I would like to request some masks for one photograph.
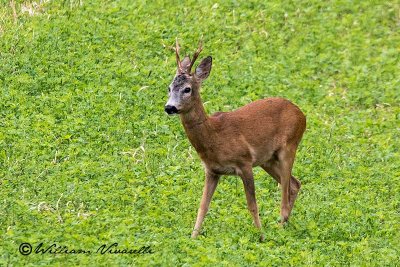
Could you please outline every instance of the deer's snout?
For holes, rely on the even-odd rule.
[[[178,112],[178,110],[175,106],[167,105],[165,107],[165,112],[170,115],[175,114],[179,113]]]

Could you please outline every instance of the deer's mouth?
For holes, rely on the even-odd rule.
[[[168,105],[166,106],[165,107],[165,111],[168,115],[172,115],[179,114],[180,110],[179,110],[174,106]]]

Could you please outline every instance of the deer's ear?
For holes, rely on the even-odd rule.
[[[211,70],[212,64],[212,58],[213,57],[209,56],[205,58],[201,61],[201,62],[196,69],[195,74],[196,78],[197,78],[200,80],[205,80],[209,75]]]
[[[186,71],[190,65],[191,63],[190,57],[189,56],[185,56],[183,60],[181,62],[182,69]]]
[[[191,63],[190,57],[189,56],[185,56],[183,60],[180,62],[181,66],[182,69],[180,70],[178,66],[177,70],[177,74],[179,74],[187,72],[188,69]]]

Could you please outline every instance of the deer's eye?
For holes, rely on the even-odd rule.
[[[191,89],[191,88],[188,87],[184,89],[184,93],[190,93]]]

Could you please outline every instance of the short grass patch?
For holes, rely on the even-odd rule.
[[[190,1],[181,6],[167,1],[29,1],[2,1],[0,8],[0,265],[97,265],[102,266],[119,265],[194,266],[206,265],[246,266],[259,264],[265,266],[308,265],[397,266],[400,261],[400,5],[397,1],[236,1],[230,2]],[[278,227],[280,192],[274,180],[260,169],[255,169],[257,196],[266,238],[266,243],[260,243],[247,209],[241,182],[235,177],[224,177],[215,195],[200,238],[196,240],[189,239],[200,200],[204,174],[198,157],[188,141],[178,118],[167,117],[163,110],[167,97],[167,87],[175,74],[175,59],[171,47],[178,35],[184,53],[192,53],[201,35],[206,43],[202,56],[213,55],[213,71],[203,86],[202,96],[208,113],[232,110],[257,99],[272,96],[282,96],[297,104],[307,116],[307,129],[297,155],[294,172],[303,185],[289,223],[285,228]],[[87,254],[42,254],[20,255],[19,246],[25,242],[63,245],[71,249],[95,250],[102,245],[118,242],[120,248],[137,248],[150,245],[154,254],[135,255]]]

